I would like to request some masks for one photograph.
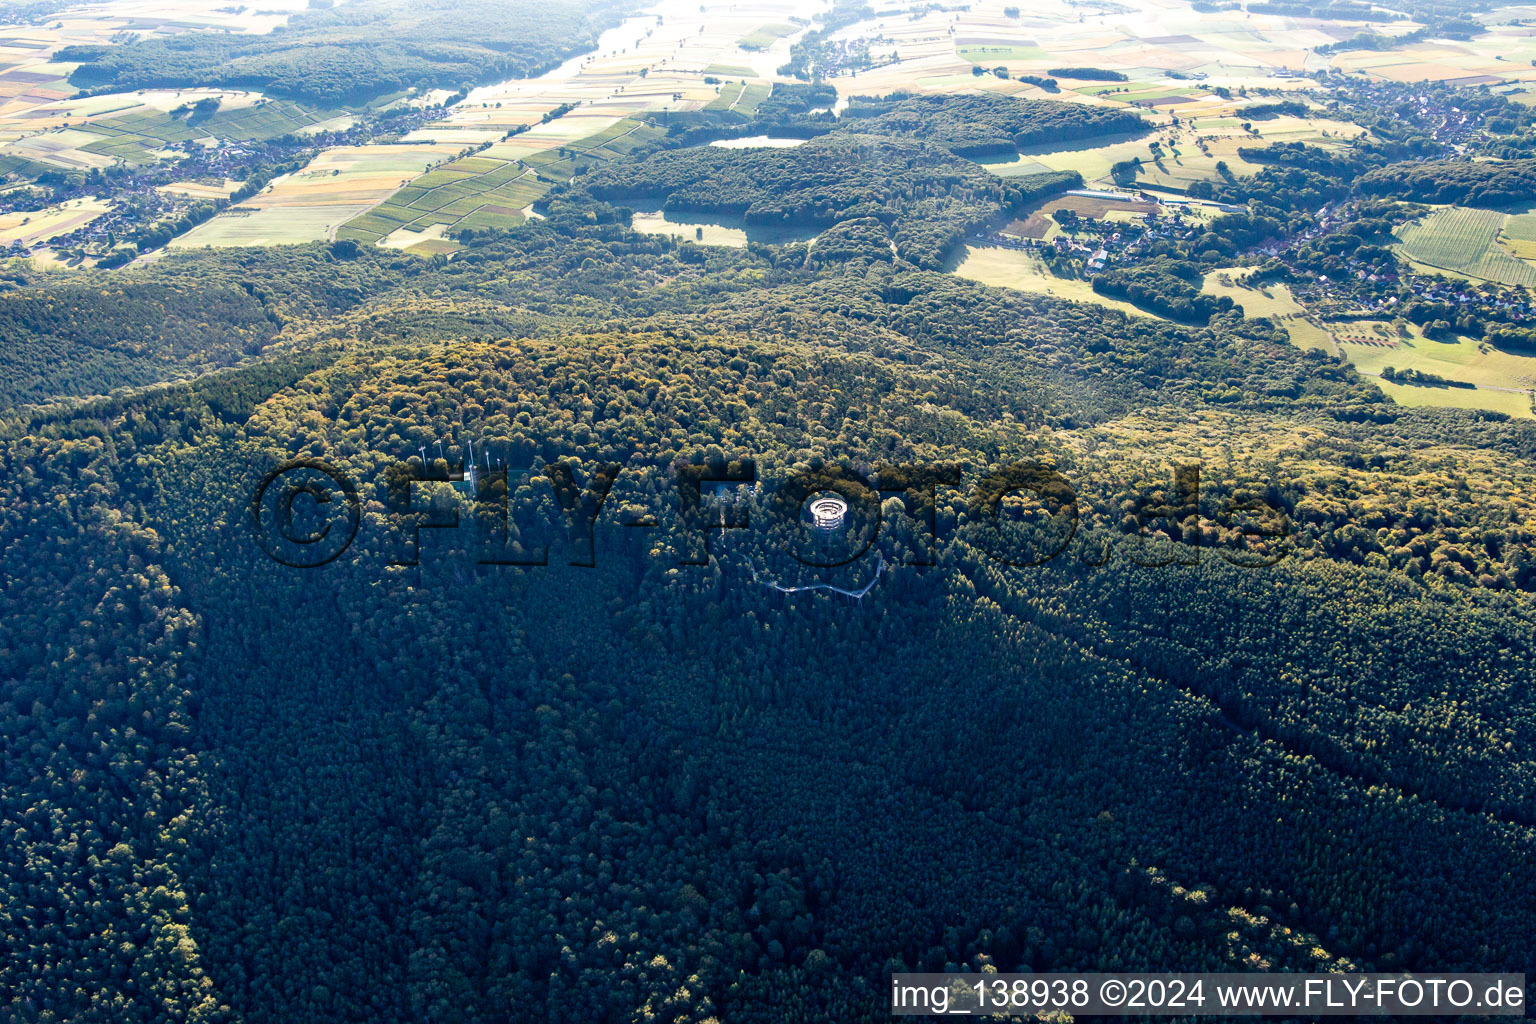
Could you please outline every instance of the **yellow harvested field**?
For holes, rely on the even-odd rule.
[[[1055,277],[1039,257],[1028,251],[999,246],[972,246],[966,246],[963,256],[953,272],[958,276],[985,284],[1107,307],[1132,316],[1161,319],[1123,300],[1097,295],[1088,281]]]
[[[178,182],[157,187],[158,191],[170,194],[177,194],[204,199],[215,199],[228,198],[243,183],[230,179],[225,179],[220,185],[209,182]]]
[[[69,201],[42,211],[29,213],[17,212],[0,214],[0,248],[18,241],[27,246],[38,244],[58,235],[65,234],[85,225],[110,209],[110,203],[91,197]]]

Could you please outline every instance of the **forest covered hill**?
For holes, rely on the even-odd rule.
[[[1345,367],[1298,352],[1253,321],[1183,329],[877,265],[861,275],[774,263],[773,251],[703,250],[614,228],[542,227],[479,242],[446,266],[377,254],[173,258],[130,276],[136,289],[201,287],[239,270],[279,309],[281,280],[369,286],[370,299],[296,311],[253,361],[182,384],[12,414],[5,452],[7,588],[6,692],[8,885],[14,902],[59,892],[44,915],[9,913],[4,977],[13,1013],[80,1020],[502,1019],[510,1004],[547,1019],[849,1019],[873,1015],[891,968],[1528,968],[1533,754],[1523,728],[1529,707],[1531,429],[1487,417],[1393,409]],[[762,503],[755,528],[712,536],[709,566],[684,566],[674,463],[726,472],[746,458],[769,486],[803,466],[866,481],[880,464],[961,465],[963,486],[897,495],[871,555],[828,576],[784,558]],[[441,440],[461,459],[465,437],[496,461],[536,470],[511,489],[515,508],[565,459],[582,485],[606,462],[624,467],[597,525],[592,569],[564,565],[578,548],[529,504],[507,543],[542,569],[482,564],[476,523],[419,532],[417,567],[404,567],[386,468]],[[362,528],[342,559],[308,572],[271,561],[247,527],[247,504],[262,474],[296,456],[323,457],[361,487]],[[1011,569],[973,501],[979,477],[1018,459],[1049,460],[1081,493],[1081,535],[1049,566]],[[1286,558],[1271,568],[1239,568],[1219,503],[1246,494],[1275,502],[1295,523]],[[1171,517],[1124,518],[1138,493],[1163,506],[1175,464],[1206,464],[1203,504]],[[867,581],[876,551],[889,568],[864,601],[782,595],[753,579]],[[1201,564],[1142,567],[1170,539]],[[927,569],[921,521],[933,512],[936,565]],[[623,526],[639,510],[662,522],[654,531]]]
[[[452,260],[351,243],[183,251],[116,270],[8,270],[0,302],[6,386],[0,393],[0,657],[1,1013],[25,1021],[287,1024],[390,1021],[764,1022],[884,1019],[892,971],[1534,971],[1535,737],[1536,425],[1497,412],[1400,406],[1341,357],[1293,345],[1284,322],[1199,296],[1195,281],[1260,246],[1304,235],[1300,260],[1394,262],[1382,239],[1411,211],[1383,201],[1342,226],[1326,216],[1382,153],[1260,150],[1241,210],[1163,235],[1141,271],[1107,283],[1175,319],[976,283],[947,272],[962,241],[1082,182],[1076,171],[996,178],[956,150],[1066,129],[1059,105],[885,97],[835,131],[789,93],[773,117],[816,136],[797,148],[736,150],[690,144],[727,119],[676,119],[650,144],[563,178],[527,224],[460,232]],[[817,227],[814,241],[729,248],[634,231],[637,201]],[[803,530],[796,499],[830,489],[849,499],[842,537]],[[1092,114],[1084,132],[1127,134],[1139,119]],[[1403,303],[1405,324],[1442,315],[1434,296]],[[1300,271],[1267,257],[1253,267],[1276,282]],[[929,130],[974,109],[974,132]],[[303,551],[324,541],[340,547],[310,568]],[[262,512],[287,493],[289,519]]]
[[[71,75],[72,84],[96,91],[125,91],[148,88],[225,87],[250,88],[324,104],[358,103],[411,88],[456,90],[503,79],[531,77],[592,46],[601,31],[621,19],[621,6],[609,0],[547,2],[543,0],[465,0],[403,3],[399,0],[355,0],[338,6],[315,4],[267,35],[204,31],[130,40],[121,45],[78,45],[62,50],[57,59],[80,64]],[[463,25],[475,25],[475,39],[465,40]]]

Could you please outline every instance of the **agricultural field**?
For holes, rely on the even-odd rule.
[[[221,181],[187,181],[158,186],[158,192],[183,195],[199,199],[228,199],[243,183],[232,179],[225,179]]]
[[[1046,51],[1032,44],[1001,44],[997,45],[982,45],[956,46],[956,53],[961,59],[990,69],[995,66],[1012,62],[1046,61],[1050,59]]]
[[[287,100],[271,100],[249,93],[231,95],[199,90],[187,90],[176,95],[179,106],[164,111],[149,105],[147,110],[91,121],[79,130],[102,137],[81,147],[88,152],[105,154],[131,162],[143,162],[170,145],[211,140],[226,142],[258,141],[289,134],[299,134],[342,116],[338,111],[317,109]],[[208,116],[176,111],[207,97],[220,99],[220,107]]]
[[[958,276],[984,284],[1054,297],[1060,299],[1095,304],[1134,316],[1158,319],[1155,315],[1127,302],[1095,293],[1089,281],[1059,278],[1052,273],[1041,258],[1028,251],[1000,246],[967,245],[953,271]]]
[[[720,89],[719,94],[705,106],[705,110],[735,110],[744,114],[751,114],[763,100],[771,94],[772,85],[764,82],[742,80],[735,83],[728,83]]]
[[[776,67],[788,56],[786,35],[778,34],[756,53],[740,44],[767,29],[799,30],[783,16],[806,16],[820,9],[815,2],[780,5],[758,3],[711,10],[704,19],[696,6],[665,0],[654,17],[636,18],[604,34],[597,50],[537,78],[504,82],[471,91],[446,119],[406,135],[406,142],[475,148],[475,154],[431,168],[388,198],[359,212],[335,232],[336,237],[396,245],[440,225],[438,235],[457,227],[478,229],[515,226],[552,184],[567,181],[583,169],[629,152],[661,134],[667,110],[734,109],[749,112],[772,91],[758,66],[766,61]],[[706,84],[705,77],[736,76],[734,81]],[[452,243],[438,237],[437,247],[451,247]]]
[[[496,160],[477,156],[454,161],[429,171],[365,213],[347,222],[336,236],[367,242],[378,242],[397,233],[421,233],[433,228],[439,238],[444,227],[462,223],[467,227],[488,227],[499,221],[504,227],[521,223],[526,209],[549,188],[549,183],[519,161]]]
[[[1015,80],[1020,75],[1048,76],[1052,67],[1091,66],[1122,72],[1130,81],[1121,83],[1060,80],[1060,88],[1099,102],[1139,102],[1182,113],[1186,104],[1199,106],[1196,85],[1239,87],[1263,78],[1267,87],[1301,87],[1306,69],[1326,67],[1328,60],[1311,55],[1312,48],[1350,37],[1368,25],[1364,22],[1303,20],[1236,10],[1206,13],[1151,0],[1133,0],[1097,10],[1093,5],[1050,4],[1022,8],[1019,17],[1005,16],[1006,0],[969,5],[962,10],[890,11],[842,30],[839,38],[869,38],[889,60],[849,81],[850,90],[872,92],[912,87],[928,91],[959,91],[978,87],[1010,92],[1028,87],[988,75],[968,84],[969,68],[1003,66]],[[1282,69],[1293,77],[1271,78]]]
[[[1528,31],[1512,25],[1496,26],[1493,32],[1467,40],[1430,40],[1388,51],[1348,51],[1333,55],[1330,65],[1342,71],[1359,73],[1393,82],[1410,83],[1428,80],[1473,87],[1511,81],[1536,82],[1536,68],[1530,64],[1536,57],[1536,47]]]
[[[92,151],[85,148],[101,141],[101,136],[75,128],[64,128],[24,137],[7,144],[3,151],[6,156],[32,164],[42,164],[53,170],[63,169],[88,171],[94,168],[104,168],[113,164],[117,158],[109,152]]]
[[[247,90],[155,90],[64,100],[29,115],[25,129],[16,129],[8,139],[0,121],[0,154],[69,169],[101,167],[117,162],[141,164],[168,157],[172,147],[191,142],[201,143],[257,141],[342,124],[345,114],[285,100],[272,100]],[[195,115],[190,106],[205,100],[216,100],[220,106],[209,115]]]
[[[1536,266],[1521,257],[1536,257],[1536,214],[1524,214],[1512,217],[1502,212],[1452,206],[1438,209],[1419,220],[1398,229],[1399,247],[1408,258],[1429,267],[1446,270],[1471,278],[1515,285],[1536,286]]]
[[[1057,210],[1068,210],[1084,218],[1111,220],[1128,220],[1141,218],[1158,210],[1158,204],[1133,199],[1129,196],[1122,200],[1069,194],[1045,198],[1031,210],[1021,211],[1020,216],[1005,227],[1000,233],[1020,238],[1047,239],[1055,236],[1059,229],[1052,216]]]
[[[265,191],[176,240],[177,247],[280,244],[341,237],[411,248],[452,248],[442,234],[446,229],[508,227],[520,223],[551,184],[568,180],[584,168],[630,151],[662,131],[645,120],[671,110],[722,109],[750,111],[772,91],[767,76],[788,57],[789,37],[822,6],[820,0],[744,4],[702,12],[695,4],[665,0],[651,11],[604,33],[596,50],[540,76],[475,89],[444,118],[391,143],[338,148],[322,153],[300,172],[275,180]],[[355,115],[234,90],[155,90],[78,98],[64,81],[72,67],[58,65],[11,103],[0,90],[0,172],[31,177],[51,167],[81,170],[157,160],[189,142],[232,143],[346,126]],[[0,29],[0,55],[7,44],[33,54],[41,65],[58,46],[105,41],[123,26],[114,16],[137,6],[113,4],[97,19],[34,33],[39,39],[8,39]],[[380,106],[439,103],[449,94],[436,90],[381,97]],[[234,31],[267,30],[285,21],[286,9],[280,4],[266,20],[225,24]],[[176,183],[165,190],[207,199],[220,192],[209,183]],[[194,118],[185,108],[210,97],[220,102],[215,112]],[[724,70],[733,81],[712,81]]]
[[[515,226],[525,220],[528,208],[554,184],[565,181],[586,167],[609,160],[660,134],[659,128],[633,119],[621,119],[584,138],[567,141],[563,117],[470,157],[460,158],[429,170],[387,199],[346,223],[335,236],[375,244],[402,231],[409,235],[437,227],[439,239],[444,230],[455,227],[478,229]]]
[[[982,164],[991,172],[1007,177],[1059,170],[1077,170],[1091,187],[1112,184],[1112,166],[1138,157],[1143,163],[1135,181],[1139,185],[1173,193],[1183,193],[1196,181],[1220,181],[1224,177],[1218,165],[1224,165],[1229,175],[1240,176],[1256,173],[1262,168],[1243,159],[1238,150],[1281,142],[1302,142],[1327,148],[1339,147],[1362,130],[1336,122],[1287,116],[1251,122],[1252,130],[1242,129],[1242,118],[1228,114],[1197,119],[1182,118],[1178,124],[1165,121],[1155,131],[1145,134],[1109,137],[1073,148],[1046,145],[1026,147],[1016,157]],[[1151,142],[1158,141],[1162,152],[1151,150]],[[1155,113],[1149,119],[1159,121]]]
[[[743,49],[751,51],[761,51],[767,49],[780,39],[793,35],[801,30],[799,26],[785,23],[773,23],[760,27],[738,41],[738,45]]]
[[[69,201],[42,211],[30,213],[18,212],[0,214],[0,251],[18,242],[26,246],[42,243],[55,236],[76,230],[106,212],[111,206],[105,200],[89,197]]]
[[[1224,268],[1206,275],[1204,291],[1232,298],[1248,316],[1269,316],[1286,330],[1294,344],[1344,357],[1363,373],[1373,377],[1394,400],[1406,405],[1488,409],[1523,417],[1532,416],[1527,391],[1536,385],[1536,358],[1503,351],[1463,336],[1449,342],[1426,338],[1416,325],[1371,320],[1322,323],[1307,314],[1282,282],[1250,285],[1244,280],[1255,268]],[[1399,370],[1413,370],[1473,385],[1469,388],[1409,385],[1380,380],[1380,375],[1387,366]]]
[[[329,239],[344,224],[385,200],[410,180],[458,155],[458,147],[428,144],[377,144],[332,148],[321,153],[302,170],[273,180],[262,192],[188,232],[171,243],[177,247],[268,245],[301,243]]]
[[[203,28],[240,33],[266,33],[286,23],[290,15],[308,7],[307,0],[277,0],[259,5],[228,5],[219,7],[199,0],[119,0],[107,4],[69,8],[40,24],[0,26],[0,145],[45,128],[59,127],[95,109],[110,108],[114,103],[133,107],[142,97],[136,92],[80,99],[67,80],[77,65],[52,61],[53,55],[66,46],[107,44],[124,33],[164,36]]]
[[[790,0],[786,3],[751,2],[707,7],[681,0],[663,0],[641,16],[605,33],[594,51],[536,78],[511,80],[471,91],[446,120],[424,132],[437,139],[475,144],[502,141],[510,131],[534,125],[528,136],[552,126],[539,124],[548,112],[568,106],[572,109],[554,122],[581,122],[565,130],[569,140],[585,137],[618,120],[676,110],[698,110],[723,99],[727,105],[740,100],[742,79],[757,82],[747,98],[764,96],[775,69],[786,61],[790,47],[788,36],[777,36],[760,50],[743,49],[741,42],[769,26],[799,29],[793,22],[823,11],[822,0]],[[707,83],[705,78],[731,78],[735,82]],[[526,142],[526,136],[514,136],[509,142]]]

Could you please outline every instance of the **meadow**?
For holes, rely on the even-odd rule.
[[[1357,368],[1366,373],[1378,375],[1387,367],[1415,370],[1474,385],[1480,389],[1501,389],[1525,392],[1536,386],[1536,357],[1504,351],[1465,335],[1446,340],[1425,338],[1416,327],[1390,345],[1372,344],[1369,339],[1392,337],[1396,332],[1371,332],[1365,325],[1349,324],[1350,335],[1339,335],[1341,350]]]
[[[1303,349],[1317,349],[1337,356],[1340,351],[1331,333],[1308,315],[1284,283],[1267,283],[1260,286],[1247,283],[1246,278],[1254,268],[1222,268],[1205,275],[1203,290],[1212,294],[1229,296],[1248,316],[1273,318],[1287,333],[1294,344]]]
[[[1376,383],[1395,403],[1410,407],[1435,407],[1465,409],[1479,409],[1502,413],[1517,418],[1536,418],[1532,411],[1530,394],[1518,391],[1495,391],[1484,388],[1470,389],[1406,385],[1377,379]]]

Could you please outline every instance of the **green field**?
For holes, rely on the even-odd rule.
[[[1411,369],[1487,388],[1498,388],[1525,391],[1536,385],[1536,357],[1507,352],[1465,336],[1445,341],[1424,338],[1417,329],[1412,329],[1409,337],[1398,339],[1395,347],[1354,344],[1345,339],[1339,348],[1361,372],[1379,374],[1384,368]]]
[[[742,49],[751,50],[765,50],[771,46],[780,39],[792,34],[798,30],[796,25],[784,23],[774,23],[760,27],[740,40],[738,44]]]
[[[723,84],[718,96],[706,105],[706,110],[734,110],[745,115],[751,115],[760,103],[770,95],[772,86],[768,83],[743,81]]]
[[[531,154],[522,159],[503,159],[485,154],[463,158],[438,166],[414,179],[383,202],[339,227],[335,237],[373,244],[402,229],[420,232],[434,225],[475,229],[515,226],[524,222],[524,210],[544,195],[553,185],[567,181],[583,168],[615,158],[661,133],[648,123],[626,118],[592,135]]]
[[[1501,212],[1452,206],[1436,210],[1419,221],[1401,227],[1398,232],[1403,252],[1419,263],[1456,272],[1473,278],[1515,285],[1536,286],[1536,267],[1516,257],[1499,242],[1507,220],[1520,221],[1515,231],[1536,237],[1536,223],[1527,221],[1528,215],[1512,218]]]
[[[957,48],[957,53],[960,58],[979,65],[990,67],[998,63],[1013,61],[1045,61],[1051,58],[1045,50],[1033,45],[972,45]]]
[[[212,138],[233,142],[264,140],[287,134],[297,134],[317,124],[340,116],[344,112],[310,107],[285,100],[263,100],[249,106],[217,110],[205,117],[192,118],[187,113],[145,112],[81,124],[78,130],[101,137],[81,146],[84,151],[113,157],[129,163],[141,163],[153,160],[155,153],[170,144]]]
[[[1401,405],[1413,407],[1436,407],[1489,410],[1520,418],[1533,418],[1529,395],[1525,393],[1477,389],[1443,388],[1403,385],[1378,379],[1376,383],[1394,401]]]

